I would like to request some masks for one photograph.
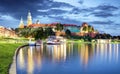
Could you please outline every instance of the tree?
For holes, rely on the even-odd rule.
[[[51,27],[49,27],[45,29],[49,37],[49,35],[54,35],[54,33]]]
[[[88,41],[91,42],[92,40],[92,38],[88,35],[83,37],[84,41]]]
[[[32,36],[30,37],[35,37],[35,36],[37,29],[38,28],[31,28],[30,32],[29,30],[30,33],[28,33]]]
[[[35,38],[34,36],[35,40],[39,39],[43,39],[44,33],[43,29],[44,28],[40,27],[35,30],[37,31],[34,31],[35,35]]]
[[[62,31],[63,29],[63,25],[61,23],[57,23],[56,26],[56,30],[58,31]]]
[[[71,36],[71,32],[68,28],[65,32],[67,37],[69,38]]]
[[[25,28],[21,29],[17,29],[19,30],[18,33],[19,36],[29,37],[30,35],[30,28]]]
[[[46,38],[51,35],[55,35],[55,34],[52,29],[51,27],[47,27],[49,28],[45,28],[44,33],[44,38]]]

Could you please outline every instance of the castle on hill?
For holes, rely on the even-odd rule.
[[[89,25],[85,22],[80,26],[72,24],[62,24],[64,29],[63,29],[62,33],[66,34],[64,33],[68,28],[71,32],[71,34],[79,36],[84,36],[88,35],[92,37],[93,37],[97,36],[95,35],[98,34],[98,31],[94,29],[94,27],[90,25]],[[29,27],[30,28],[34,28],[43,27],[41,28],[52,27],[50,28],[55,29],[57,24],[59,23],[44,24],[40,23],[38,19],[35,24],[34,22],[33,24],[32,20],[32,16],[29,10],[27,18],[27,25],[24,24],[22,17],[21,18],[19,26],[19,28],[24,28]]]
[[[41,28],[49,27],[56,28],[56,25],[59,23],[55,23],[45,24],[40,23],[38,19],[35,24],[34,22],[33,24],[32,20],[32,16],[30,12],[29,10],[27,18],[27,25],[24,24],[22,16],[21,18],[19,26],[19,28],[24,28],[28,27],[30,28],[34,28],[43,27]],[[79,30],[80,26],[73,24],[62,24],[64,28],[64,30],[68,29],[72,32],[79,32]]]

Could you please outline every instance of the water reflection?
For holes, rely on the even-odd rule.
[[[79,52],[81,63],[85,66],[87,66],[88,62],[92,57],[94,53],[94,49],[93,49],[91,44],[79,44]]]
[[[25,68],[25,64],[24,57],[23,50],[22,48],[19,52],[19,56],[21,56],[17,59],[21,60],[19,62],[21,63],[19,65],[21,69]]]
[[[17,58],[17,74],[38,74],[43,73],[47,70],[50,74],[57,70],[57,72],[63,72],[62,74],[67,74],[65,72],[71,71],[80,72],[80,73],[84,71],[78,69],[82,69],[86,68],[88,72],[88,73],[92,71],[90,69],[99,67],[101,72],[102,66],[106,66],[109,69],[107,66],[111,66],[112,69],[113,64],[117,63],[115,68],[118,68],[120,64],[119,53],[120,53],[119,48],[120,50],[120,44],[86,44],[68,43],[63,43],[65,44],[57,45],[51,45],[33,46],[29,46],[25,47],[20,50],[18,55]],[[54,66],[54,64],[62,64],[60,65]],[[74,69],[75,68],[77,69]]]
[[[27,68],[29,70],[27,70],[29,74],[32,74],[33,73],[34,65],[33,54],[33,50],[31,46],[29,50],[28,48],[28,58],[27,56],[28,61]]]
[[[66,59],[66,43],[59,45],[46,45],[46,49],[49,55],[49,57],[51,57],[53,61],[61,61],[59,60],[65,61]]]
[[[41,64],[42,60],[41,62],[43,51],[44,50],[40,48],[43,48],[40,46],[32,47],[34,46],[31,46],[27,47],[20,49],[18,56],[17,63],[17,68],[18,66],[20,70],[24,70],[23,71],[19,73],[22,74],[20,73],[25,74],[33,74],[33,72],[35,68],[35,67],[40,68],[41,66]]]
[[[102,61],[107,61],[111,62],[113,59],[116,63],[118,60],[118,51],[119,47],[117,46],[120,44],[96,44],[96,49],[95,47],[96,51],[96,56],[101,58],[98,58]]]

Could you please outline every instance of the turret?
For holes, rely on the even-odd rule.
[[[30,11],[28,12],[27,21],[27,26],[30,26],[32,23],[32,17]]]
[[[38,21],[37,19],[36,24],[40,24],[39,19]]]
[[[20,25],[19,23],[19,28],[24,28],[24,23],[22,18],[21,16]]]

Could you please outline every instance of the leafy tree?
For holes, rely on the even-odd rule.
[[[58,31],[62,31],[63,29],[63,25],[61,23],[57,23],[56,26],[56,30]]]
[[[20,36],[29,37],[30,35],[30,28],[22,28],[24,29],[19,29],[18,35]]]
[[[92,40],[92,38],[88,35],[83,37],[84,41],[88,41],[91,42]]]
[[[22,28],[15,28],[15,33],[18,34],[19,34],[20,30],[24,29]]]
[[[47,27],[49,28],[45,28],[44,34],[44,38],[46,38],[51,35],[55,35],[55,34],[52,29],[51,27]]]
[[[39,39],[43,39],[44,33],[43,29],[44,28],[40,27],[35,30],[37,31],[34,31],[35,35],[35,40]]]
[[[31,28],[29,32],[31,33],[28,33],[32,36],[30,37],[35,37],[37,30],[37,28]]]
[[[71,36],[71,32],[68,28],[65,32],[68,38]]]
[[[51,27],[50,27],[46,28],[46,29],[48,36],[50,35],[54,35],[54,33]]]

